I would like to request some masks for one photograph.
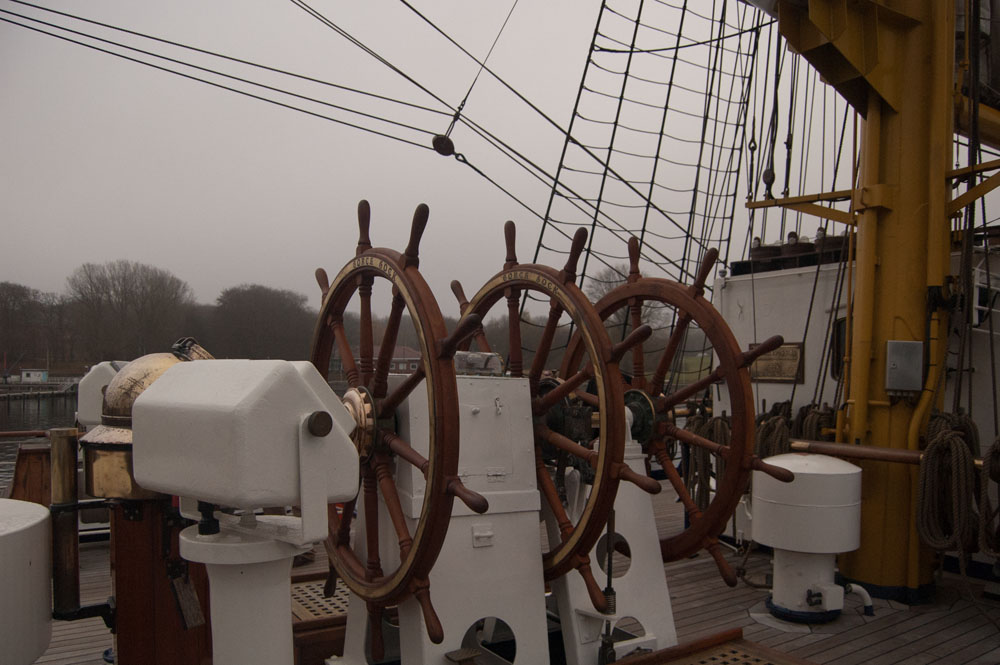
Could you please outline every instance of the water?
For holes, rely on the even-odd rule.
[[[60,427],[70,427],[74,425],[76,406],[76,396],[71,394],[52,397],[32,398],[21,400],[0,400],[0,431],[45,430]],[[12,477],[18,445],[26,439],[0,439],[0,494],[8,487]]]

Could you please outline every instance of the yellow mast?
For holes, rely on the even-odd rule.
[[[778,0],[779,27],[791,47],[803,55],[865,118],[859,183],[852,200],[857,216],[857,252],[846,441],[862,445],[917,449],[932,405],[939,401],[940,375],[945,351],[943,298],[948,278],[950,239],[948,175],[954,124],[955,9],[951,1],[938,0]],[[841,574],[874,589],[880,595],[912,601],[930,587],[932,571],[929,552],[919,544],[914,517],[918,472],[911,467],[877,462],[863,462],[862,548],[840,558]],[[890,341],[923,341],[925,388],[918,399],[889,396],[885,387],[887,347]]]

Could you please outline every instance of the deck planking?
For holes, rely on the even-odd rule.
[[[910,607],[878,599],[874,601],[876,617],[864,617],[861,601],[854,595],[846,597],[844,616],[827,625],[789,630],[758,622],[752,615],[766,612],[761,607],[769,592],[742,584],[734,589],[727,587],[717,573],[714,561],[706,553],[664,565],[679,641],[686,642],[731,628],[742,628],[746,639],[784,654],[821,665],[893,665],[997,665],[1000,661],[1000,630],[994,622],[1000,623],[1000,602],[982,598],[982,584],[972,580],[970,587],[980,606],[969,600],[969,591],[960,577],[946,573],[939,581],[935,604]],[[112,645],[112,638],[99,618],[76,622],[54,622],[51,648],[36,662],[51,665],[99,665],[103,651]],[[88,603],[102,602],[111,594],[107,543],[94,543],[81,546],[81,602]],[[661,536],[676,532],[683,526],[683,512],[669,486],[653,499],[657,528]],[[760,580],[770,569],[770,556],[755,551],[746,561],[749,577]],[[296,569],[296,573],[324,571],[325,557],[318,555],[315,562]],[[742,557],[727,550],[727,558],[734,567],[739,565]]]

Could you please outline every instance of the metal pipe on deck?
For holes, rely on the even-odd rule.
[[[863,459],[877,461],[919,465],[924,456],[923,452],[916,450],[886,448],[875,446],[865,446],[816,441],[800,440],[790,440],[790,449],[795,452],[807,452],[851,459]],[[973,462],[977,468],[981,468],[984,460],[976,458]]]

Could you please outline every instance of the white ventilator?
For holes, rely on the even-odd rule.
[[[800,453],[789,453],[765,459],[769,464],[788,469],[796,475],[792,483],[783,483],[760,471],[753,472],[753,510],[754,540],[774,549],[773,592],[768,604],[771,613],[782,619],[808,623],[832,620],[841,612],[844,602],[844,589],[835,583],[836,554],[857,549],[860,545],[861,469],[846,461],[823,455]]]

